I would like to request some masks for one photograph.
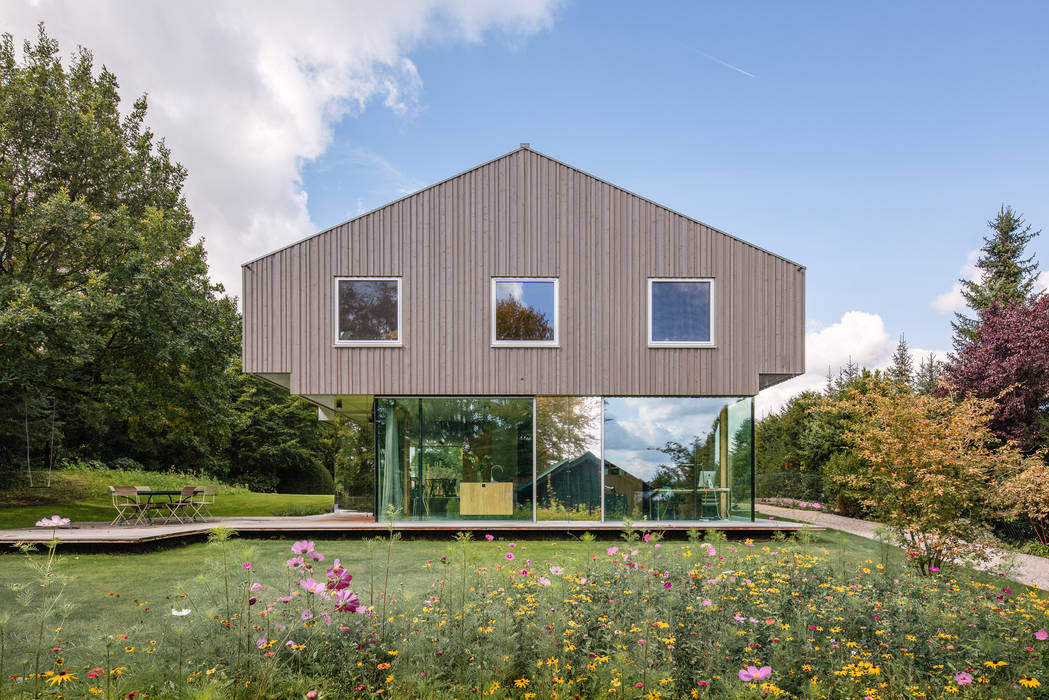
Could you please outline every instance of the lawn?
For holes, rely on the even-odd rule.
[[[47,483],[46,474],[36,474],[37,488],[30,488],[23,474],[0,495],[0,529],[30,527],[42,517],[59,514],[76,522],[109,522],[115,514],[108,489],[109,485],[140,485],[158,489],[176,489],[186,485],[217,485],[216,503],[211,509],[215,517],[289,515],[304,515],[332,511],[333,495],[254,493],[245,488],[227,485],[199,475],[164,472],[71,468],[55,471],[52,475],[50,487],[38,485]]]
[[[0,585],[21,587],[25,607],[6,602],[0,614],[7,659],[0,675],[8,693],[53,681],[65,696],[237,697],[300,697],[314,689],[323,697],[391,697],[638,698],[795,696],[800,697],[1045,697],[1049,646],[1037,633],[1049,626],[1049,596],[994,576],[953,570],[922,578],[909,569],[898,550],[843,533],[805,533],[798,542],[653,541],[394,541],[387,575],[387,543],[379,539],[316,541],[326,558],[311,571],[288,571],[292,540],[230,540],[171,548],[145,554],[59,556],[58,575],[71,583],[48,615],[38,615],[40,590],[42,555],[0,557]],[[374,615],[332,611],[341,573],[326,570],[337,560],[353,578],[348,587]],[[297,582],[321,581],[314,593]]]

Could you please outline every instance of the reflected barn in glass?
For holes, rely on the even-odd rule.
[[[536,400],[536,516],[538,520],[601,521],[601,455],[600,433],[601,397],[539,396]]]
[[[753,400],[749,397],[608,397],[604,405],[604,451],[605,469],[604,502],[606,520],[635,519],[664,520],[739,519],[752,517],[752,444]]]
[[[394,513],[393,519],[532,519],[533,429],[533,400],[529,398],[459,398],[377,398],[375,406],[375,433],[379,498],[379,518],[386,519],[388,513]]]

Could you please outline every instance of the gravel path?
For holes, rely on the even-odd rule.
[[[1004,574],[1013,580],[1045,590],[1049,590],[1049,559],[1031,555],[999,550],[991,560],[976,567],[980,570]],[[876,533],[877,523],[818,511],[794,509],[757,503],[755,508],[758,512],[778,517],[807,522],[874,540],[879,539]]]

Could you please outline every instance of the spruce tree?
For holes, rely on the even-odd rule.
[[[889,379],[903,387],[911,388],[913,384],[914,373],[913,362],[905,337],[901,334],[898,344],[892,358],[892,365],[888,372]]]
[[[1023,303],[1032,296],[1038,266],[1033,255],[1024,258],[1025,248],[1028,242],[1041,232],[1032,230],[1030,225],[1008,205],[1003,204],[996,218],[987,223],[993,234],[985,237],[980,257],[976,264],[980,274],[973,280],[961,280],[962,294],[971,310],[975,312],[975,318],[956,312],[956,321],[952,323],[955,348],[959,350],[973,340],[983,312],[994,304],[1005,305]]]
[[[920,360],[918,369],[914,378],[913,387],[917,393],[924,394],[930,394],[938,385],[940,381],[942,364],[935,359],[935,354],[931,352],[928,357]]]

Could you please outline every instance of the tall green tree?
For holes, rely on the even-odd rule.
[[[918,368],[915,375],[914,384],[914,388],[917,393],[924,394],[929,394],[933,392],[939,384],[941,380],[942,368],[942,363],[937,361],[934,353],[930,353],[928,357],[920,360]]]
[[[122,115],[116,77],[104,68],[95,72],[91,52],[80,48],[66,69],[59,57],[59,46],[41,27],[35,43],[25,42],[20,60],[11,35],[4,34],[0,48],[0,419],[0,466],[21,461],[25,443],[17,428],[27,407],[55,405],[61,441],[68,450],[96,457],[130,456],[146,464],[202,467],[223,450],[231,419],[227,370],[238,353],[239,327],[235,304],[209,281],[203,245],[190,242],[194,224],[181,190],[187,173],[145,124],[147,101],[141,97]]]
[[[955,335],[953,342],[957,351],[975,339],[977,328],[984,311],[996,303],[1003,306],[1010,304],[1022,304],[1031,297],[1033,290],[1038,268],[1034,255],[1026,255],[1026,245],[1041,232],[1034,231],[1011,206],[1002,205],[997,216],[987,224],[992,233],[985,237],[980,256],[976,264],[979,274],[975,280],[960,280],[962,293],[969,309],[976,313],[973,318],[961,313],[956,313],[956,321],[952,323]]]
[[[902,334],[892,357],[892,364],[887,373],[890,380],[904,387],[912,387],[914,378],[914,368],[908,345],[904,336]]]

